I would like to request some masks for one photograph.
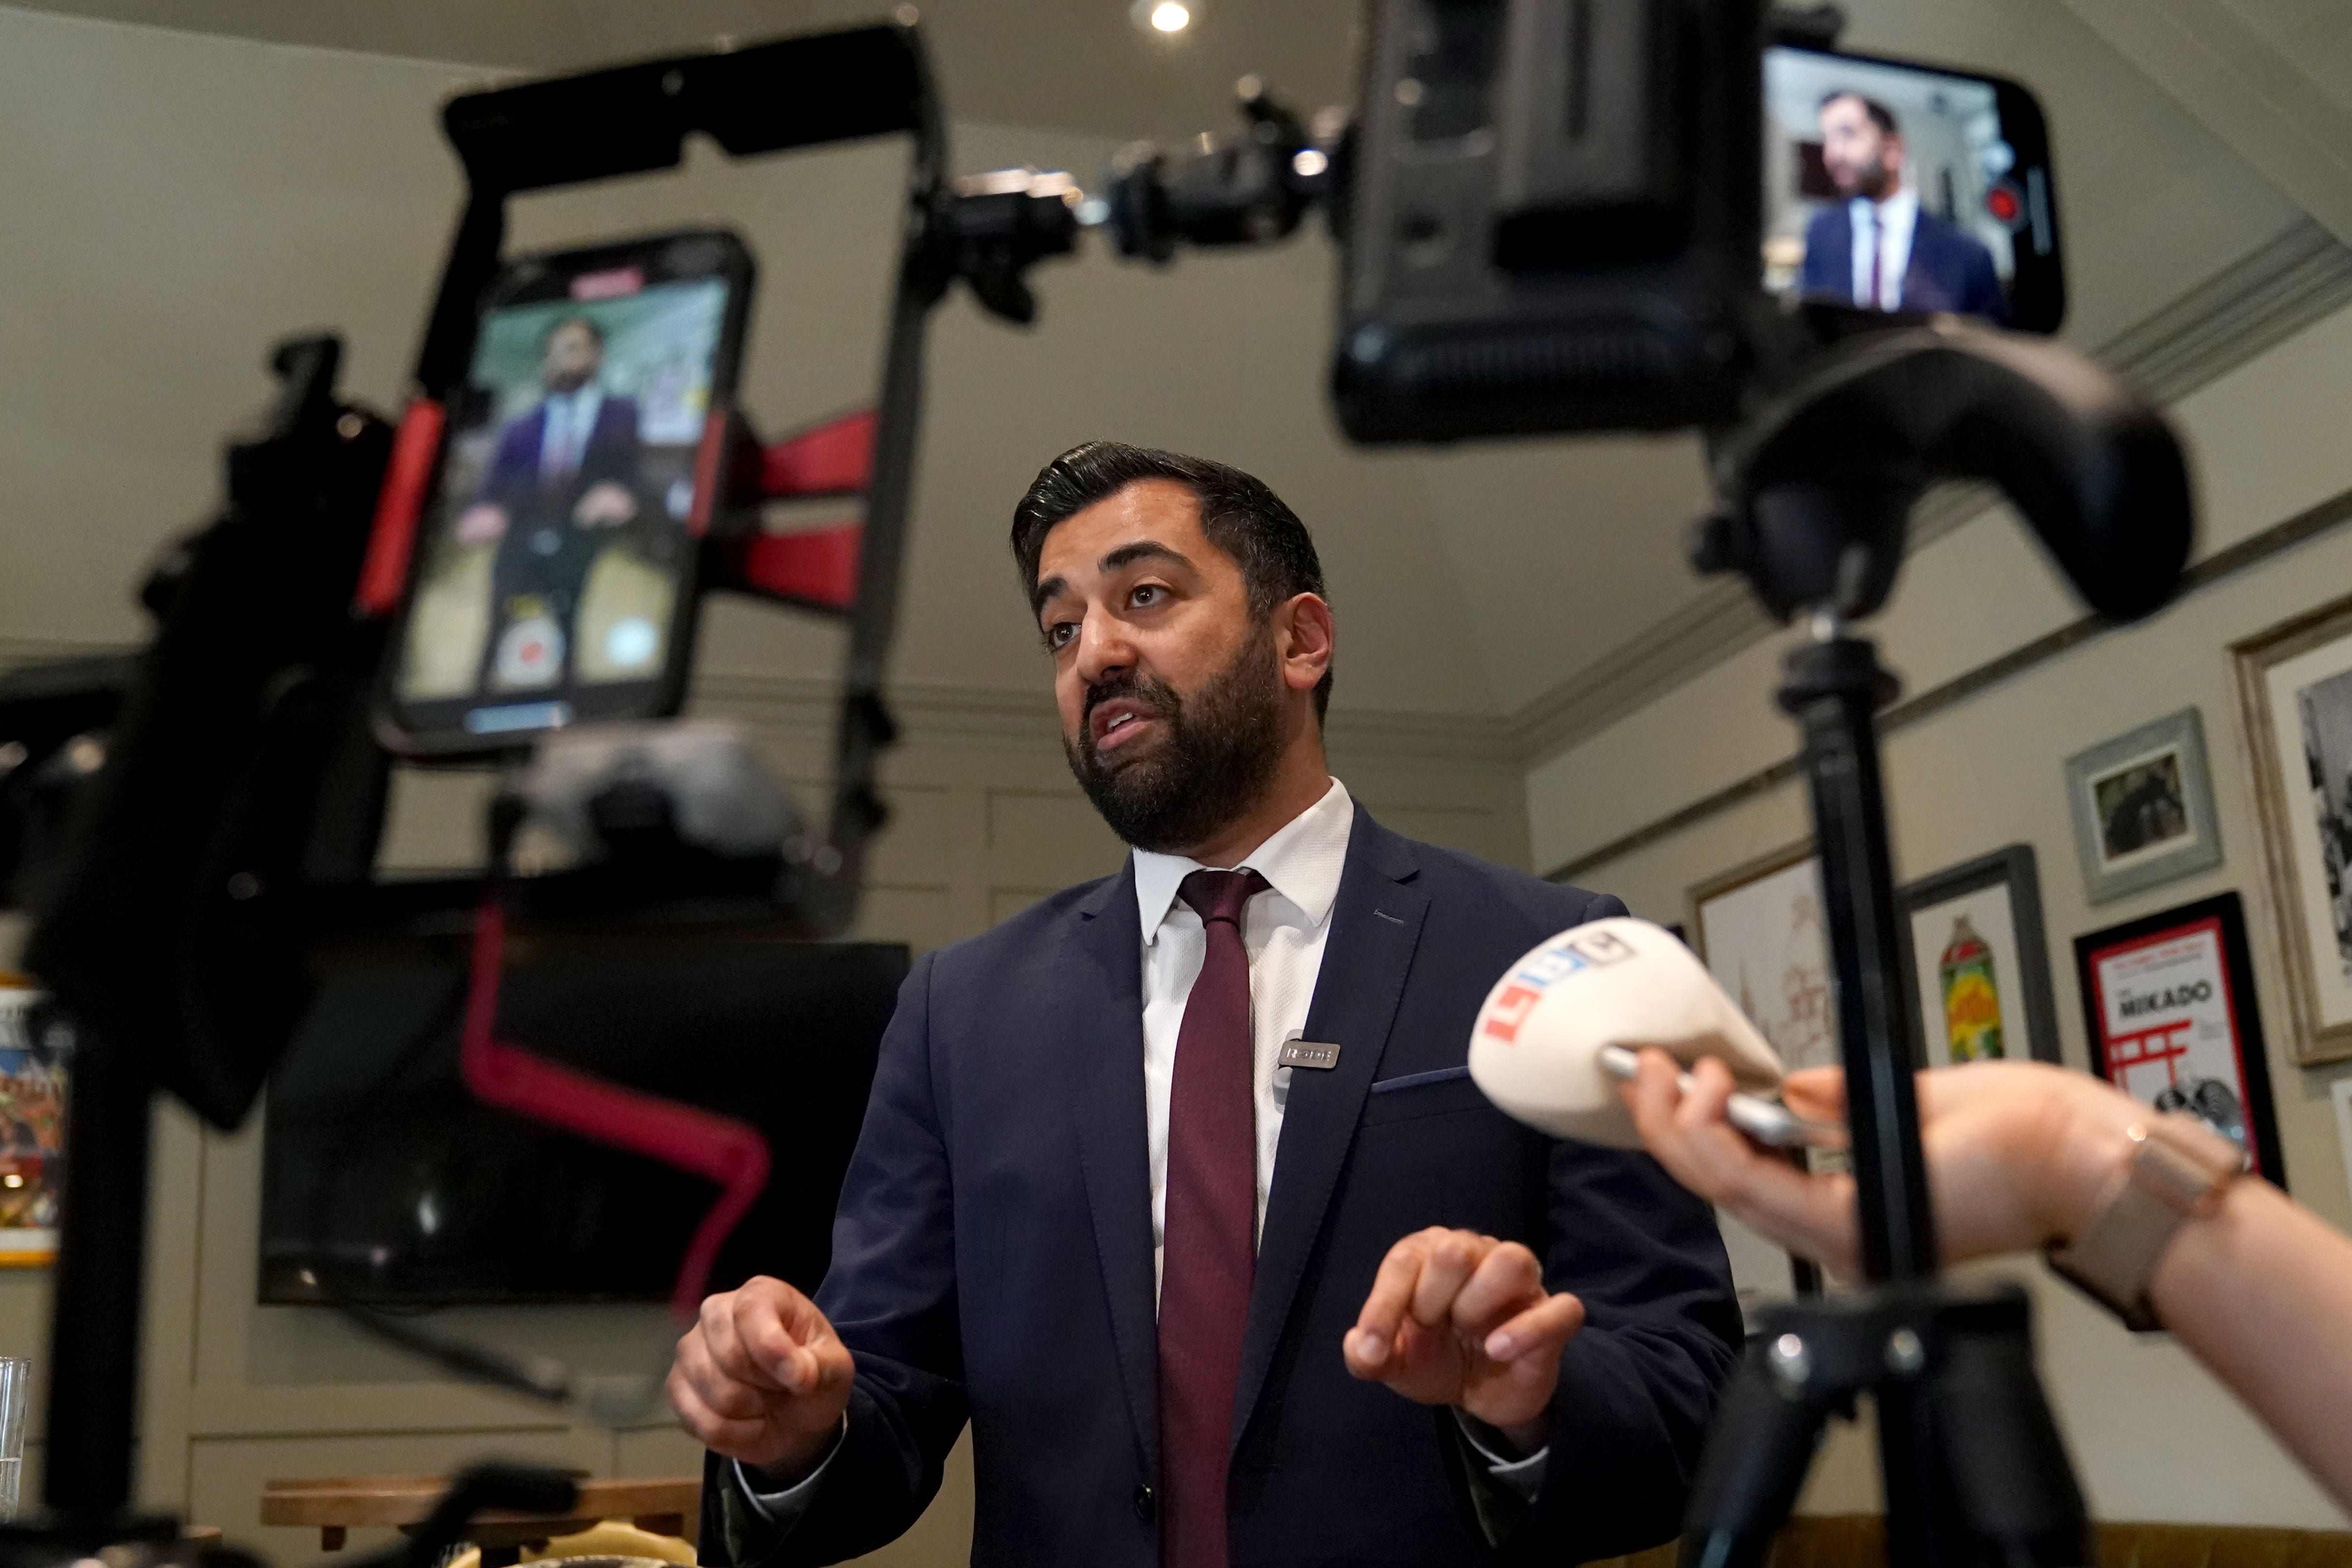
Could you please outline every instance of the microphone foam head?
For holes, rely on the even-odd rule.
[[[1681,940],[1658,925],[1631,917],[1612,917],[1566,930],[1527,953],[1492,988],[1475,1020],[1468,1052],[1469,1073],[1488,1099],[1509,1116],[1548,1134],[1614,1147],[1639,1148],[1642,1140],[1598,1054],[1605,1045],[1662,1049],[1685,1067],[1708,1055],[1723,1061],[1743,1091],[1771,1092],[1785,1072],[1776,1052]]]

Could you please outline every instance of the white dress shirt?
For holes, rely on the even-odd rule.
[[[1292,1070],[1275,1066],[1282,1044],[1301,1036],[1321,965],[1354,816],[1352,800],[1336,779],[1322,797],[1230,869],[1257,871],[1270,886],[1246,904],[1241,926],[1249,966],[1253,1047],[1256,1216],[1262,1231]],[[1205,957],[1204,923],[1178,895],[1182,879],[1203,865],[1186,857],[1138,850],[1131,852],[1142,942],[1143,1034],[1148,1155],[1153,1219],[1155,1281],[1160,1278],[1164,1243],[1166,1175],[1172,1071],[1184,1009]]]
[[[1919,208],[1916,192],[1907,185],[1880,203],[1858,195],[1848,204],[1853,239],[1852,256],[1853,298],[1858,304],[1874,302],[1877,308],[1890,311],[1901,308],[1904,278],[1907,270]]]
[[[1322,797],[1231,868],[1256,870],[1269,885],[1244,907],[1241,929],[1249,962],[1254,1070],[1257,1225],[1262,1230],[1293,1069],[1275,1065],[1283,1043],[1301,1037],[1319,974],[1355,816],[1351,796],[1336,778]],[[1172,1071],[1184,1009],[1205,957],[1204,923],[1178,895],[1184,876],[1205,866],[1191,858],[1139,850],[1131,851],[1140,928],[1147,1134],[1157,1290],[1163,1262],[1167,1157]],[[739,1465],[744,1492],[775,1522],[789,1525],[803,1511],[831,1459],[790,1490],[766,1490]],[[1463,1430],[1497,1480],[1530,1500],[1541,1484],[1549,1448],[1517,1460],[1505,1459],[1465,1425]]]
[[[567,478],[579,470],[601,410],[603,393],[599,385],[592,382],[570,393],[550,393],[545,399],[540,465],[542,478],[551,483]]]

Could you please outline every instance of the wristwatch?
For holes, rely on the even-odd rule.
[[[2168,1244],[2183,1222],[2212,1213],[2231,1183],[2248,1168],[2246,1153],[2192,1117],[2173,1113],[2150,1117],[2126,1129],[2133,1152],[2093,1215],[2070,1243],[2045,1249],[2047,1266],[2109,1310],[2134,1332],[2154,1332],[2163,1327],[2147,1299],[2147,1285]]]

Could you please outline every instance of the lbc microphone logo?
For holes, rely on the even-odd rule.
[[[1514,1043],[1517,1031],[1544,993],[1555,983],[1578,973],[1607,966],[1636,956],[1636,950],[1621,937],[1607,932],[1570,932],[1527,957],[1488,1005],[1480,1031]]]

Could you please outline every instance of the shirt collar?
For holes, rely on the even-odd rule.
[[[1323,925],[1335,903],[1353,822],[1353,800],[1336,778],[1325,794],[1242,860],[1238,867],[1256,870],[1276,892],[1304,913],[1310,927]],[[1131,852],[1141,929],[1146,946],[1151,945],[1176,902],[1182,879],[1203,865],[1188,857],[1135,849]]]
[[[1849,208],[1868,223],[1885,222],[1891,226],[1900,226],[1906,220],[1915,216],[1918,206],[1917,190],[1905,183],[1892,195],[1878,203],[1864,195],[1851,198]]]

